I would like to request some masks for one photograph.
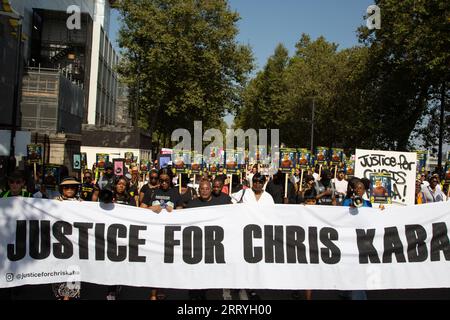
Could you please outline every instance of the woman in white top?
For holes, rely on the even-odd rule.
[[[261,173],[256,173],[252,179],[252,189],[244,189],[232,195],[232,203],[242,203],[264,205],[274,205],[274,201],[271,195],[263,190],[266,181],[266,177],[260,174]]]

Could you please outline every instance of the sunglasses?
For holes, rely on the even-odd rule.
[[[157,180],[158,178],[158,176],[150,176],[150,180]]]
[[[9,184],[22,184],[22,181],[20,180],[9,180]]]
[[[89,176],[84,176],[84,179],[91,179],[93,177]]]
[[[168,179],[160,179],[159,182],[162,183],[170,183],[170,180]]]
[[[75,190],[79,187],[71,185],[66,185],[68,186],[63,186],[63,189],[71,189]]]

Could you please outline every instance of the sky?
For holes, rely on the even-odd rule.
[[[295,43],[299,40],[302,33],[307,33],[314,39],[322,35],[329,41],[338,44],[341,50],[358,44],[356,30],[360,25],[365,24],[364,16],[369,5],[373,4],[374,0],[229,0],[231,9],[237,11],[241,17],[238,26],[240,32],[237,39],[241,43],[251,45],[254,54],[256,66],[256,71],[261,70],[279,43],[283,43],[288,49],[292,56],[295,51]],[[116,11],[112,17],[110,31],[111,39],[115,42],[120,25]]]

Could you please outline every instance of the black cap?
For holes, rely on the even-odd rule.
[[[7,174],[7,179],[10,180],[24,180],[24,176],[22,172],[18,170],[16,170],[12,172],[8,175]]]

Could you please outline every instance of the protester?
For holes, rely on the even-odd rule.
[[[419,179],[420,180],[416,180],[415,189],[415,204],[419,205],[422,204],[427,203],[427,200],[425,195],[422,191],[422,181]]]
[[[446,195],[442,192],[441,188],[438,187],[439,183],[439,180],[437,176],[431,176],[429,180],[429,186],[425,187],[422,186],[422,191],[424,194],[425,198],[428,203],[446,201],[447,199]]]
[[[116,178],[114,187],[113,198],[112,202],[117,204],[133,206],[137,206],[136,205],[134,197],[130,195],[129,190],[129,181],[125,176],[121,176]],[[107,300],[114,300],[119,299],[120,294],[122,287],[120,286],[116,285],[114,286],[108,286],[107,293]]]
[[[230,204],[233,202],[232,201],[231,197],[227,194],[222,192],[223,186],[223,179],[219,177],[216,177],[213,182],[213,188],[212,195],[214,199],[215,204],[220,205],[226,204]]]
[[[91,201],[96,202],[98,201],[99,193],[99,186],[93,183],[93,179],[92,172],[89,170],[85,170],[83,178],[83,183],[81,187],[81,195],[80,193],[81,198],[85,201]]]
[[[143,202],[145,195],[149,198],[151,198],[153,194],[159,187],[159,177],[158,172],[156,169],[152,169],[149,173],[149,179],[148,183],[143,186],[140,190],[139,195],[139,203]]]
[[[322,205],[336,205],[336,199],[334,186],[331,182],[331,172],[327,170],[322,170],[321,175],[321,179],[319,180],[316,179],[315,182],[316,196],[317,204]]]
[[[102,190],[107,189],[112,191],[114,183],[114,178],[113,165],[110,163],[106,163],[105,166],[103,175],[99,179],[97,184],[100,190]]]
[[[304,179],[304,184],[301,189],[300,186],[300,182],[297,184],[296,189],[297,189],[295,201],[296,204],[300,204],[305,203],[306,195],[307,191],[309,195],[311,193],[314,198],[314,204],[316,204],[316,202],[315,198],[317,194],[316,194],[314,186],[315,182],[315,178],[311,175],[307,175]]]
[[[175,209],[182,209],[183,207],[181,202],[181,198],[179,193],[176,189],[171,187],[172,173],[169,169],[164,168],[159,171],[159,187],[153,194],[151,198],[144,196],[143,202],[141,205],[142,208],[147,208],[158,214],[165,210],[170,213]]]
[[[343,199],[339,202],[343,202],[342,201],[345,196],[347,192],[348,182],[343,178],[345,178],[345,174],[344,170],[339,170],[336,176],[337,177],[332,180],[336,192],[336,196],[340,199]]]
[[[181,195],[181,201],[183,208],[186,208],[189,202],[190,202],[197,198],[197,193],[194,188],[188,186],[189,180],[189,176],[186,174],[181,174],[181,192],[180,197]]]
[[[64,282],[62,283],[56,283],[52,284],[52,289],[55,296],[57,300],[65,300],[80,299],[81,287],[81,283],[72,283]],[[78,201],[80,200],[77,195],[80,183],[76,179],[72,177],[66,177],[60,184],[60,189],[61,195],[54,199],[61,201]]]
[[[113,203],[121,204],[125,205],[136,206],[135,198],[129,192],[129,183],[128,179],[124,176],[119,176],[121,177],[116,178],[113,195]]]
[[[13,171],[12,173],[7,176],[8,184],[8,190],[4,191],[0,194],[0,198],[17,197],[15,196],[24,197],[32,197],[31,193],[25,190],[23,190],[25,186],[25,180],[22,173],[19,171]]]
[[[242,203],[264,205],[271,205],[275,204],[275,203],[271,195],[263,190],[264,185],[266,181],[266,177],[260,174],[261,173],[257,173],[253,176],[252,183],[253,187],[250,189],[244,189],[238,192],[239,193],[232,194],[232,199],[233,203]]]
[[[265,191],[269,193],[272,197],[275,203],[280,204],[295,204],[296,202],[295,188],[291,181],[288,178],[287,197],[285,197],[285,173],[282,173],[280,169],[267,184]]]

